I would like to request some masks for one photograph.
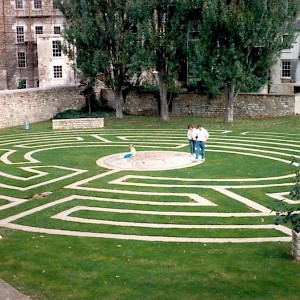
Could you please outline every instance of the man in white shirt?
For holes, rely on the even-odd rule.
[[[202,124],[199,124],[195,132],[196,148],[196,162],[198,162],[199,155],[200,153],[200,148],[201,150],[201,156],[203,163],[205,160],[205,148],[206,142],[209,137],[209,135],[208,131],[204,128],[203,128]]]

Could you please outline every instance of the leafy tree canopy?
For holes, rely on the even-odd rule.
[[[180,72],[185,72],[181,69],[186,65],[187,46],[186,39],[187,25],[191,11],[194,11],[198,4],[202,2],[198,0],[146,0],[135,0],[136,10],[136,18],[138,26],[138,31],[141,37],[140,42],[140,49],[143,54],[140,58],[142,63],[145,68],[157,71],[158,82],[160,95],[160,103],[161,115],[163,120],[168,120],[168,102],[167,95],[174,86]]]
[[[66,20],[63,34],[67,42],[65,49],[69,57],[73,58],[76,62],[77,66],[82,72],[91,82],[95,79],[97,74],[103,74],[103,78],[107,85],[112,89],[115,94],[116,102],[116,114],[118,118],[123,118],[123,98],[122,91],[130,79],[131,62],[135,52],[136,38],[136,30],[131,15],[133,1],[127,0],[71,0],[63,2],[59,0],[61,9]]]
[[[256,90],[268,81],[269,70],[275,62],[282,50],[291,46],[295,39],[296,28],[295,27],[295,21],[300,9],[300,4],[299,0],[212,0],[208,1],[204,1],[199,20],[196,24],[200,33],[195,52],[197,56],[198,78],[213,92],[223,89],[227,89],[227,98],[228,102],[227,106],[231,106],[239,91],[247,92]]]

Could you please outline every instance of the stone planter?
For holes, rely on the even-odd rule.
[[[104,126],[104,118],[78,118],[76,119],[53,119],[52,122],[52,129],[57,130],[61,130],[80,129],[88,129],[103,128]]]
[[[300,262],[300,234],[293,230],[292,233],[292,255],[295,261]]]

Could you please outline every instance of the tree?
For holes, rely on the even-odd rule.
[[[233,122],[233,106],[239,92],[255,91],[268,81],[269,70],[278,58],[282,50],[290,47],[294,41],[296,32],[295,23],[300,7],[299,0],[212,0],[204,1],[197,24],[200,33],[194,50],[197,55],[197,68],[199,80],[212,92],[223,90],[226,96],[225,113],[224,122]]]
[[[129,17],[132,6],[132,1],[128,0],[71,0],[65,1],[57,0],[60,8],[66,20],[63,35],[67,42],[65,50],[70,58],[76,60],[76,66],[87,77],[90,82],[93,82],[98,74],[102,72],[106,84],[111,88],[115,95],[116,113],[116,118],[123,118],[123,105],[124,101],[122,92],[129,79],[129,74],[128,70],[130,65],[131,57],[134,53],[134,46],[135,34],[132,21]]]
[[[91,114],[94,109],[95,111],[97,106],[96,103],[96,97],[93,86],[92,85],[88,83],[84,89],[80,94],[81,94],[85,97],[88,109],[88,113]]]
[[[168,121],[169,117],[169,104],[168,93],[178,77],[178,72],[180,69],[179,64],[181,60],[185,60],[186,56],[186,38],[188,14],[194,4],[203,1],[191,0],[136,0],[136,19],[138,23],[138,30],[140,38],[140,48],[144,54],[142,57],[144,67],[148,69],[154,69],[157,73],[160,98],[160,113],[163,121]]]

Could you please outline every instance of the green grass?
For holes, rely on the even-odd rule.
[[[96,131],[100,135],[105,132],[104,137],[114,142],[109,148],[86,133],[52,132],[50,121],[31,125],[27,132],[21,127],[0,130],[0,158],[9,149],[18,150],[9,157],[14,164],[6,164],[0,161],[0,171],[15,176],[29,178],[35,174],[19,168],[36,165],[25,163],[24,155],[32,150],[32,158],[40,161],[38,169],[49,173],[45,176],[26,181],[0,176],[0,183],[25,188],[23,191],[0,187],[0,195],[29,199],[25,203],[0,211],[0,220],[74,194],[78,195],[77,199],[56,205],[17,220],[16,224],[46,228],[90,232],[159,236],[225,238],[286,236],[279,231],[272,229],[259,230],[253,229],[166,229],[89,224],[66,221],[50,218],[54,215],[75,206],[154,211],[215,212],[255,212],[248,206],[210,188],[224,183],[227,178],[255,179],[255,181],[237,181],[229,183],[237,188],[229,190],[273,210],[279,203],[265,194],[289,191],[289,186],[280,185],[292,182],[292,178],[263,181],[271,187],[251,188],[251,185],[260,185],[262,177],[274,177],[292,174],[294,170],[293,166],[275,159],[290,160],[291,155],[300,155],[299,116],[260,120],[236,119],[233,125],[225,124],[219,119],[185,118],[171,118],[169,123],[161,122],[160,117],[136,117],[126,116],[121,121],[113,117],[105,117],[105,127]],[[278,300],[299,298],[300,265],[291,259],[291,242],[237,243],[190,243],[135,241],[54,235],[28,232],[0,227],[0,277],[35,300],[63,300],[67,299],[82,300],[132,300],[265,299]],[[133,140],[138,151],[153,151],[148,145],[155,145],[160,151],[159,142],[166,142],[164,151],[188,151],[188,147],[173,149],[173,145],[186,143],[186,132],[188,123],[201,123],[211,132],[211,139],[208,144],[206,163],[188,168],[150,172],[120,171],[82,185],[93,190],[70,190],[64,186],[108,171],[96,165],[98,157],[127,151],[129,141]],[[129,214],[110,212],[89,211],[84,209],[73,213],[69,216],[98,220],[110,220],[124,222],[207,225],[261,225],[274,223],[274,216],[256,217],[199,217]],[[149,205],[143,202],[193,202],[189,197],[171,196],[175,193],[195,193],[219,205],[212,208],[207,206],[187,207]],[[214,152],[224,145],[237,146],[236,137],[240,140],[247,139],[246,153],[266,155],[259,146],[287,149],[287,150],[272,149],[274,160],[224,152]],[[29,188],[46,180],[54,180],[73,172],[69,170],[48,167],[54,165],[85,170],[82,174],[45,185]],[[151,176],[155,178],[131,178],[124,181],[131,183],[154,184],[150,186],[109,184],[113,180],[127,175]],[[142,201],[141,204],[112,202],[102,202],[83,198],[88,196]],[[103,189],[126,190],[134,192],[152,192],[169,193],[172,195],[140,195],[133,193],[97,191]],[[46,192],[52,192],[39,200],[34,196]],[[198,182],[183,181],[178,178],[205,180]],[[118,140],[118,135],[129,136],[128,140]],[[50,141],[60,148],[48,149]],[[0,198],[0,208],[9,202]],[[74,137],[83,136],[83,141],[75,141]],[[231,130],[222,135],[221,130]],[[155,177],[167,177],[163,181]],[[164,133],[155,132],[163,128]],[[210,181],[217,178],[224,181]],[[210,185],[204,189],[201,184]],[[245,135],[238,135],[244,132],[250,133]],[[25,147],[16,147],[19,143]],[[164,184],[156,188],[155,184]]]
[[[17,287],[26,292],[36,299],[206,299],[288,299],[297,299],[298,295],[299,271],[299,265],[295,265],[290,257],[290,246],[286,243],[238,244],[180,244],[133,242],[51,236],[9,231],[5,233],[6,239],[1,242],[1,276]]]

